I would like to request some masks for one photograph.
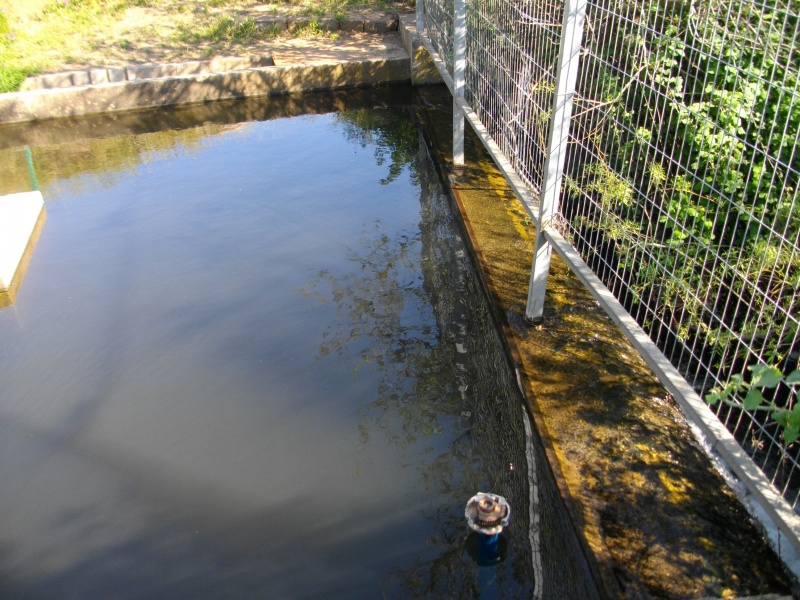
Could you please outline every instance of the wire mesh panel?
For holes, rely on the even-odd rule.
[[[774,365],[787,374],[797,367],[800,342],[798,335],[800,268],[797,144],[800,112],[797,0],[769,4],[746,1],[677,2],[601,0],[590,2],[568,152],[562,209],[573,243],[581,255],[700,394],[759,363]],[[800,489],[796,450],[782,443],[779,424],[764,411],[747,412],[721,404],[717,415],[794,506]],[[790,410],[794,399],[788,388],[778,388],[770,400]]]
[[[797,368],[800,355],[800,203],[798,199],[800,110],[798,32],[799,0],[677,0],[589,0],[560,209],[570,240],[588,264],[701,395],[736,378],[748,379],[753,365],[774,365],[785,375]],[[467,63],[465,98],[516,171],[535,192],[541,188],[564,5],[557,0],[467,0]],[[797,396],[783,383],[766,395],[773,412],[718,405],[717,415],[792,505],[797,507],[800,488],[797,443],[787,445],[781,434]],[[425,22],[429,37],[452,74],[453,1],[425,0]]]
[[[466,5],[466,49],[465,98],[516,171],[532,189],[537,189],[541,180],[555,80],[555,67],[558,54],[563,6],[558,2],[543,2],[536,0],[467,0]],[[425,0],[425,23],[427,36],[452,76],[453,72],[453,1]]]
[[[454,33],[453,20],[454,5],[453,0],[424,0],[424,20],[427,36],[445,64],[449,73],[453,75],[453,41]]]
[[[513,1],[507,0],[488,0],[467,2],[467,59],[465,97],[515,170],[532,189],[537,190],[541,181],[547,141],[547,133],[555,86],[555,69],[558,53],[563,7],[562,3],[534,0]]]

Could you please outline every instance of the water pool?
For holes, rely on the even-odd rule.
[[[411,113],[412,90],[401,88],[347,99],[347,111],[325,112],[342,103],[342,95],[317,96],[317,114],[264,120],[283,101],[268,100],[122,117],[131,135],[118,135],[111,121],[87,121],[81,134],[65,127],[31,150],[48,217],[14,304],[0,311],[0,505],[0,592],[3,597],[116,598],[327,597],[488,597],[595,598],[596,593],[553,486],[538,441],[530,429],[482,290],[444,190]],[[478,490],[506,495],[514,512],[504,537],[502,562],[488,568],[476,565],[463,514],[465,502]],[[16,173],[5,185],[23,187],[19,147],[0,150],[0,172]]]

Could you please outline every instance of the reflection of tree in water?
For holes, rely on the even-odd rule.
[[[417,184],[417,178],[414,160],[418,151],[417,131],[407,111],[392,109],[359,109],[337,113],[336,120],[343,129],[347,139],[356,142],[363,148],[373,145],[377,164],[381,166],[388,162],[389,175],[380,181],[382,185],[387,185],[395,181],[407,166],[411,166],[411,181]]]
[[[366,110],[346,117],[348,137],[365,146],[370,142],[384,148],[376,152],[379,161],[391,156],[389,185],[408,167],[420,193],[420,223],[413,230],[396,232],[379,222],[369,224],[356,248],[350,251],[350,268],[344,273],[321,272],[313,285],[317,292],[334,303],[338,320],[327,329],[319,354],[352,361],[355,376],[369,367],[371,390],[364,392],[360,407],[363,448],[379,432],[412,460],[429,499],[422,516],[433,527],[413,562],[386,576],[381,592],[384,597],[476,597],[486,592],[497,597],[596,598],[586,567],[538,438],[525,435],[526,419],[516,383],[479,280],[454,223],[451,206],[418,133],[409,126],[406,116],[390,110],[371,116]],[[504,533],[509,543],[506,560],[494,569],[491,590],[483,590],[485,575],[465,552],[467,533],[463,511],[466,500],[478,491],[492,491],[507,497],[513,508],[513,519]]]
[[[362,447],[379,431],[403,453],[417,470],[429,498],[424,517],[434,528],[415,562],[386,578],[384,595],[403,597],[471,597],[479,593],[477,568],[465,551],[466,528],[463,513],[465,501],[477,491],[494,491],[508,497],[516,511],[507,534],[512,541],[506,561],[496,569],[495,589],[506,596],[530,595],[534,581],[527,525],[528,487],[523,428],[517,392],[475,273],[454,225],[448,201],[415,131],[388,129],[388,111],[382,111],[378,129],[358,134],[355,123],[375,124],[377,120],[358,114],[347,134],[365,145],[368,138],[390,146],[381,156],[399,156],[403,164],[391,163],[386,184],[397,178],[407,164],[415,173],[420,188],[421,220],[415,231],[392,232],[380,222],[372,223],[349,254],[350,264],[345,273],[320,272],[307,288],[336,307],[337,320],[325,332],[318,356],[352,360],[356,379],[368,369],[376,384],[360,400]]]
[[[31,149],[33,163],[42,189],[48,191],[55,186],[59,186],[70,193],[79,195],[89,182],[109,189],[115,185],[129,172],[156,159],[160,160],[194,152],[203,147],[212,138],[235,129],[238,125],[220,125],[211,124],[187,129],[158,131],[132,135],[120,135],[106,138],[86,139],[63,144],[35,147]],[[18,149],[0,151],[0,168],[7,176],[0,180],[0,194],[29,190],[31,185],[24,152]]]
[[[320,358],[333,354],[346,359],[355,358],[353,369],[355,379],[363,368],[368,368],[380,374],[378,388],[369,395],[377,393],[380,404],[405,424],[401,432],[381,427],[391,441],[402,446],[413,444],[420,436],[441,432],[437,408],[427,404],[431,399],[452,393],[446,381],[442,383],[437,367],[441,362],[436,323],[419,275],[420,243],[419,235],[399,233],[393,237],[383,231],[380,222],[374,224],[356,246],[364,252],[350,249],[349,258],[355,269],[337,276],[325,270],[319,273],[311,286],[317,294],[335,303],[338,321],[325,332],[319,351]],[[364,427],[362,435],[366,438],[368,428]]]

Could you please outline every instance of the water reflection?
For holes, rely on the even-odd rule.
[[[262,98],[253,98],[161,108],[156,110],[101,114],[80,118],[56,119],[30,123],[0,125],[0,195],[31,190],[29,163],[42,173],[41,187],[47,191],[56,181],[61,185],[79,185],[83,179],[77,176],[100,173],[106,186],[114,181],[110,174],[136,168],[175,150],[176,155],[203,145],[208,139],[230,130],[236,130],[243,122],[262,121],[313,114],[340,114],[344,123],[366,119],[375,122],[389,118],[393,126],[382,130],[375,125],[371,130],[353,126],[347,133],[353,136],[389,136],[401,141],[392,128],[413,126],[407,121],[379,114],[368,109],[407,106],[411,97],[411,88],[393,87]],[[406,164],[393,148],[390,167],[396,170]],[[370,145],[377,153],[391,147],[379,142]],[[28,146],[33,149],[31,154],[25,154]]]
[[[342,125],[347,139],[356,142],[363,148],[369,146],[374,149],[374,155],[378,166],[386,165],[389,171],[387,176],[381,180],[382,185],[386,185],[396,180],[408,165],[412,165],[411,172],[412,181],[416,183],[415,175],[416,171],[413,164],[417,150],[417,131],[414,122],[401,113],[390,111],[379,111],[368,109],[341,111],[337,116],[337,121]]]
[[[375,114],[327,115],[244,124],[209,136],[201,146],[154,149],[144,170],[139,164],[67,187],[52,178],[48,223],[15,306],[0,312],[0,501],[5,535],[0,542],[0,596],[5,597],[479,597],[593,597],[535,439],[526,433],[526,420],[487,306],[435,172],[406,109],[385,108]],[[468,553],[463,503],[478,490],[499,492],[515,506],[504,561],[489,572],[479,569]]]

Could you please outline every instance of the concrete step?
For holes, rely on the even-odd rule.
[[[210,60],[190,61],[153,65],[135,65],[124,67],[104,67],[34,76],[27,78],[21,87],[22,92],[38,89],[54,89],[152,79],[158,79],[183,75],[206,73],[219,73],[274,65],[273,57],[269,55],[256,57],[223,57]]]
[[[5,294],[18,285],[24,266],[26,254],[30,252],[37,236],[36,234],[43,221],[43,197],[39,191],[0,196],[0,294]],[[0,308],[8,304],[7,298],[0,298]]]
[[[398,29],[399,17],[396,13],[390,15],[374,16],[363,18],[345,18],[341,19],[331,18],[318,19],[311,17],[262,17],[255,20],[259,27],[279,31],[294,32],[306,28],[316,26],[320,31],[335,32],[340,31],[346,33],[387,33]]]

